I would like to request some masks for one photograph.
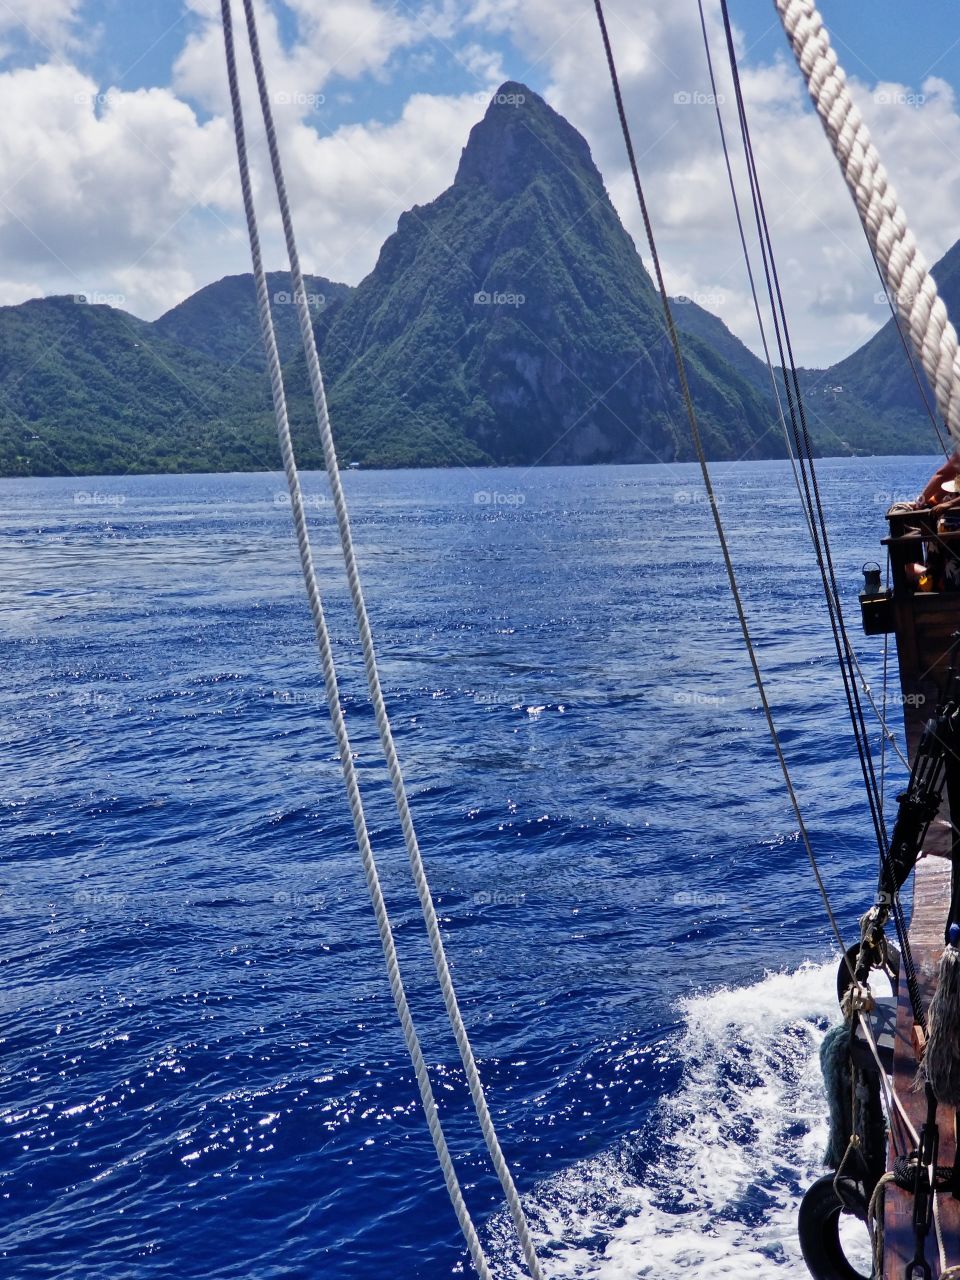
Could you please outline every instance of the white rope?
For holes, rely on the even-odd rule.
[[[491,1280],[491,1273],[465,1203],[441,1125],[429,1075],[405,994],[391,927],[368,834],[351,747],[341,705],[333,655],[312,557],[302,495],[290,432],[284,388],[271,313],[252,194],[233,38],[230,0],[221,0],[222,21],[240,177],[256,287],[259,318],[269,366],[272,395],[302,570],[319,649],[328,706],[337,743],[359,850],[382,944],[391,991],[415,1073],[430,1133],[455,1212],[475,1267],[482,1280]]]
[[[871,1238],[874,1266],[873,1273],[874,1277],[882,1277],[883,1273],[884,1235],[882,1224],[878,1224],[878,1214],[884,1197],[885,1187],[894,1181],[894,1173],[886,1172],[878,1180],[871,1197],[867,1213],[867,1227]]]
[[[932,1197],[932,1213],[934,1224],[940,1264],[941,1280],[945,1272],[955,1269],[950,1267],[946,1254],[946,1250],[940,1215],[938,1192],[934,1189]],[[930,1176],[932,1185],[935,1189],[935,1166],[931,1166]]]
[[[870,1051],[876,1065],[883,1095],[891,1121],[891,1133],[893,1133],[892,1122],[894,1110],[898,1113],[908,1133],[915,1145],[919,1147],[920,1140],[917,1132],[894,1089],[890,1083],[867,1018],[858,1010],[857,1015]]]
[[[447,1013],[452,1027],[483,1136],[506,1199],[532,1280],[544,1279],[517,1189],[500,1147],[451,978],[438,921],[417,840],[382,691],[372,635],[362,591],[313,330],[312,318],[307,302],[261,52],[252,0],[243,0],[246,23],[290,265],[292,291],[296,305],[320,435],[350,591],[357,622],[372,704],[435,966]]]
[[[957,335],[922,254],[913,235],[866,126],[848,91],[845,74],[838,61],[813,0],[774,0],[817,111],[852,194],[869,241],[880,264],[887,285],[935,396],[938,410],[955,441],[960,442],[960,360]]]
[[[244,0],[244,10],[290,265],[292,290],[297,310],[327,474],[331,490],[348,581],[360,637],[369,690],[408,855],[430,943],[435,968],[485,1142],[508,1204],[527,1265],[534,1280],[544,1280],[519,1195],[499,1143],[453,985],[436,912],[420,852],[381,686],[371,630],[360,581],[347,508],[331,428],[310,311],[307,302],[258,37],[252,0]]]
[[[848,652],[852,660],[859,678],[861,687],[881,727],[883,740],[889,741],[905,769],[909,772],[911,767],[909,761],[900,747],[896,738],[896,732],[889,727],[884,715],[886,699],[884,697],[884,711],[880,710],[874,698],[872,688],[868,682],[853,647],[849,645]]]

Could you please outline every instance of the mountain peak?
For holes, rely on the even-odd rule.
[[[660,303],[629,235],[620,223],[582,135],[526,85],[508,79],[492,96],[483,118],[471,131],[453,187],[400,219],[372,271],[319,331],[332,416],[342,433],[343,456],[391,465],[500,463],[638,461],[690,456]],[[768,412],[758,393],[706,342],[694,342],[688,354],[689,375],[707,445],[714,456],[741,457],[768,440]],[[305,361],[298,359],[290,404],[308,404],[309,384]]]
[[[522,105],[527,99],[536,99],[538,103],[543,103],[543,99],[536,95],[524,83],[512,80],[508,80],[502,84],[492,97],[488,109],[489,110],[499,105]]]
[[[593,162],[589,147],[582,135],[541,97],[521,82],[508,80],[493,94],[483,118],[471,131],[460,161],[454,185],[461,188],[474,183],[486,184],[498,197],[506,197],[528,185],[540,175],[556,176],[562,172],[583,177],[602,188],[602,179]]]

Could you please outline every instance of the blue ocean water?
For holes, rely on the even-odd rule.
[[[442,1277],[469,1273],[393,1011],[333,747],[280,476],[255,475],[0,481],[0,822],[0,1117],[0,1271],[37,1279]],[[550,1275],[595,1277],[795,1274],[792,1213],[823,1147],[816,1046],[834,1011],[830,937],[768,740],[694,466],[374,473],[345,476],[387,698],[462,1004],[504,1147],[537,1226]],[[847,932],[872,896],[875,856],[817,573],[786,463],[718,465],[717,486],[763,668],[813,840]],[[500,1275],[517,1275],[516,1255],[446,1027],[372,724],[324,476],[304,478],[347,714],[406,981],[467,1195]],[[853,638],[876,691],[882,686],[882,641],[859,634],[860,563],[878,557],[885,505],[920,488],[933,459],[824,460],[819,471]],[[903,775],[888,759],[888,796]]]

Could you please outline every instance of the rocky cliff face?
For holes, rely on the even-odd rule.
[[[431,204],[408,211],[384,245],[374,271],[318,324],[335,428],[350,458],[390,464],[493,462],[522,464],[614,461],[653,462],[692,456],[659,301],[632,241],[620,223],[583,137],[525,85],[509,81],[495,94],[483,119],[470,133],[453,185]],[[769,412],[751,384],[707,343],[692,337],[687,346],[690,378],[710,455],[719,458],[777,455],[783,443],[770,429]]]

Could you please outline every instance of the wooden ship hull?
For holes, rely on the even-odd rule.
[[[889,536],[883,540],[889,552],[891,588],[873,597],[861,595],[864,625],[867,634],[892,633],[896,641],[908,757],[912,767],[924,727],[937,708],[945,688],[960,625],[960,590],[943,589],[943,561],[960,555],[960,534],[938,534],[935,511],[902,511],[895,507],[888,512]],[[946,792],[938,813],[929,826],[913,874],[912,910],[908,932],[923,1005],[927,1010],[936,986],[951,896],[953,830]],[[898,983],[891,1084],[918,1134],[925,1122],[927,1107],[924,1091],[915,1085],[924,1038],[915,1021],[903,965]],[[914,1196],[890,1181],[884,1191],[884,1230],[883,1280],[905,1280],[915,1256]],[[947,1190],[936,1197],[940,1231],[948,1266],[960,1265],[960,1202]],[[956,1153],[956,1111],[942,1105],[938,1107],[939,1148],[938,1165],[953,1165]],[[931,1230],[926,1239],[926,1259],[931,1280],[937,1280],[942,1270],[936,1230]],[[917,582],[915,566],[932,562],[939,564],[922,588]],[[887,1170],[893,1169],[893,1145],[888,1141]]]

